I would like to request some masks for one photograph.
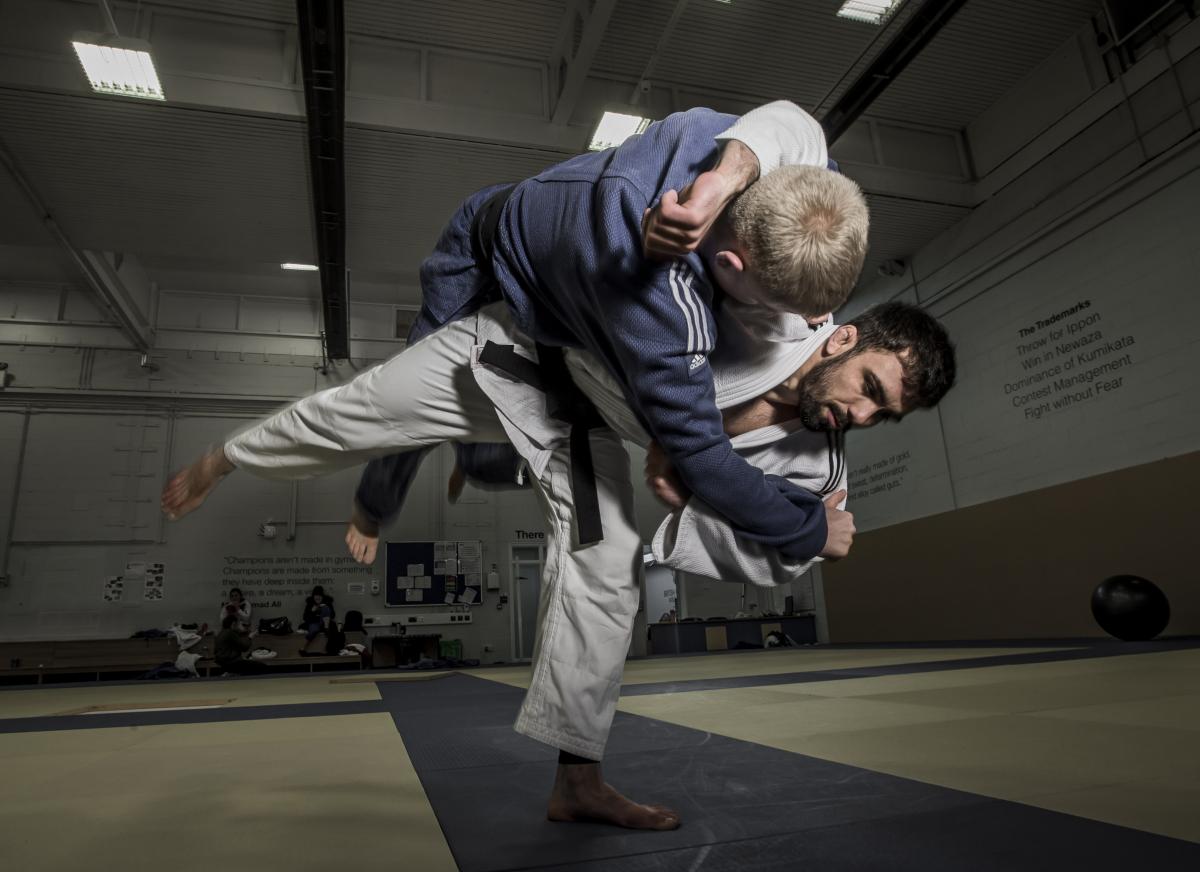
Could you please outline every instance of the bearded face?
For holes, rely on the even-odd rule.
[[[831,400],[830,394],[835,378],[848,359],[849,355],[843,355],[820,362],[802,377],[797,387],[799,393],[798,414],[802,424],[808,430],[819,432],[845,429],[848,422],[845,416]]]

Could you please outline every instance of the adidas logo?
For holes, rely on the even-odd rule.
[[[689,364],[689,371],[693,371],[697,369],[706,362],[705,356],[701,354],[695,354]]]

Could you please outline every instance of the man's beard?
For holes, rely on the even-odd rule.
[[[845,363],[844,356],[840,356],[819,363],[803,376],[797,387],[799,396],[797,412],[803,426],[812,431],[842,430],[847,428],[848,422],[840,411],[827,401],[830,384],[838,369]],[[827,410],[834,418],[838,425],[832,428],[826,416]]]

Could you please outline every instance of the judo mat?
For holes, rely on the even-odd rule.
[[[169,860],[174,869],[259,868],[323,869],[352,855],[357,869],[450,869],[707,870],[764,869],[877,870],[1200,869],[1200,644],[1193,640],[1123,646],[1075,640],[1056,645],[831,647],[656,659],[629,665],[644,681],[626,686],[604,764],[605,779],[635,800],[670,805],[685,822],[673,832],[635,832],[598,824],[549,822],[544,818],[557,752],[511,730],[524,692],[509,668],[409,681],[384,672],[375,684],[319,676],[6,689],[0,692],[0,748],[9,788],[0,798],[7,856],[19,867],[55,872],[97,862],[145,865]]]

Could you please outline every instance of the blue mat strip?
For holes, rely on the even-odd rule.
[[[385,703],[378,700],[251,706],[153,712],[103,713],[84,715],[65,715],[7,719],[0,719],[0,734],[30,732],[205,723],[212,723],[281,718],[308,717],[370,713],[386,711]]]
[[[630,831],[596,824],[554,824],[544,818],[554,774],[556,751],[511,731],[524,691],[462,674],[437,683],[380,687],[453,855],[463,872],[540,869],[636,872],[640,870],[864,870],[930,872],[1085,869],[1116,872],[1136,868],[1168,872],[1200,869],[1200,845],[848,766],[618,712],[604,765],[606,780],[639,801],[669,805],[682,813],[684,827],[668,833]]]
[[[1200,639],[1180,639],[1161,642],[1095,644],[1088,648],[1012,654],[918,663],[905,663],[845,670],[803,671],[767,675],[688,680],[622,686],[622,695],[631,696],[818,682],[890,675],[913,674],[1013,664],[1054,662],[1187,649],[1200,647]],[[303,717],[385,711],[385,704],[376,700],[340,703],[324,703],[111,714],[46,716],[30,718],[0,719],[0,734],[35,731],[230,721],[280,717]],[[64,685],[19,688],[28,692],[60,688]],[[269,680],[276,676],[257,676],[238,680]],[[385,681],[379,685],[381,689],[391,684]],[[145,687],[145,681],[132,683]],[[96,686],[94,681],[83,686]],[[742,652],[724,652],[734,655]],[[491,683],[495,687],[508,687]]]
[[[855,678],[924,673],[1007,665],[1041,663],[1103,658],[1186,649],[1200,648],[1200,640],[1181,641],[1105,644],[1074,650],[1059,650],[1010,654],[916,663],[904,663],[862,668],[796,672],[751,676],[740,676],[711,679],[700,679],[630,685],[623,685],[622,696],[646,695],[841,680]]]

